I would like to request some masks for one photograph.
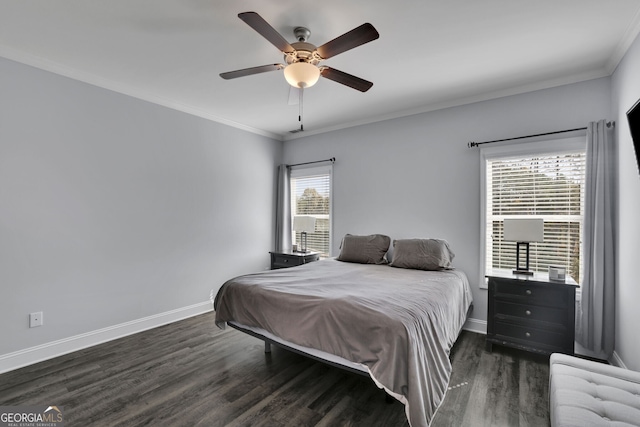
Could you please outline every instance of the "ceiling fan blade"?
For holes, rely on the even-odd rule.
[[[379,38],[379,34],[375,28],[370,23],[366,23],[332,40],[317,48],[317,52],[324,60],[354,48],[372,41]]]
[[[365,92],[370,89],[373,85],[373,83],[368,81],[344,72],[338,70],[333,68],[327,67],[323,67],[321,71],[321,76],[360,91]]]
[[[280,70],[286,67],[282,64],[270,64],[261,66],[237,70],[228,72],[220,73],[220,77],[224,79],[232,79],[271,71]]]
[[[291,53],[296,50],[286,41],[286,39],[279,33],[256,12],[244,12],[237,15],[238,17],[246,23],[271,43],[284,53]]]

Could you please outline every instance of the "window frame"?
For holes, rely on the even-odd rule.
[[[329,165],[298,167],[292,168],[290,172],[290,189],[291,203],[290,207],[291,225],[291,236],[292,244],[296,244],[296,234],[293,230],[293,218],[295,215],[293,208],[295,205],[295,198],[292,181],[295,179],[323,175],[329,175],[329,228],[328,257],[332,257],[333,237],[333,164]]]
[[[537,156],[554,155],[579,152],[586,152],[586,141],[583,135],[575,137],[548,140],[495,146],[480,147],[480,173],[481,177],[480,182],[480,247],[479,286],[482,290],[488,288],[486,276],[487,272],[486,268],[487,250],[486,252],[487,238],[487,228],[486,224],[487,216],[487,167],[488,161],[509,158],[516,156]],[[582,243],[583,237],[580,238]]]

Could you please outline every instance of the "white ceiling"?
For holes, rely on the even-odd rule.
[[[231,0],[0,0],[0,56],[264,135],[285,140],[326,131],[451,106],[610,75],[640,30],[640,0],[623,0]],[[318,46],[368,21],[381,33],[379,39],[324,61],[326,65],[374,82],[373,88],[364,94],[324,78],[304,93],[304,133],[292,134],[288,131],[298,128],[298,106],[288,104],[289,88],[280,70],[232,80],[221,80],[218,73],[244,68],[282,62],[282,53],[236,16],[243,11],[256,11],[289,41],[294,42],[293,27],[306,25],[312,32],[309,42]]]

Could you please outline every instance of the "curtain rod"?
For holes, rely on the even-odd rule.
[[[334,158],[336,157],[334,157],[327,159],[323,160],[308,162],[295,164],[289,165],[287,166],[291,167],[300,166],[304,165],[320,163],[329,162],[334,163],[336,159]]]
[[[555,134],[572,132],[576,131],[587,130],[587,127],[580,127],[582,128],[577,128],[544,133],[515,137],[495,140],[482,142],[472,142],[474,141],[468,143],[468,148],[473,148],[483,144],[487,144],[491,143],[507,141],[522,139],[534,137],[550,135]],[[615,121],[611,121],[606,123],[607,127],[615,126]]]

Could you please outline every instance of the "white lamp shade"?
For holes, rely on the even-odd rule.
[[[320,71],[318,67],[312,64],[304,62],[296,62],[285,67],[284,72],[285,78],[290,85],[295,87],[302,88],[310,87],[317,83],[320,76]]]
[[[316,217],[311,216],[294,216],[293,223],[293,230],[296,232],[304,232],[311,233],[315,232]]]
[[[544,223],[543,219],[505,219],[503,222],[503,240],[507,241],[526,242],[542,242],[544,237]]]

